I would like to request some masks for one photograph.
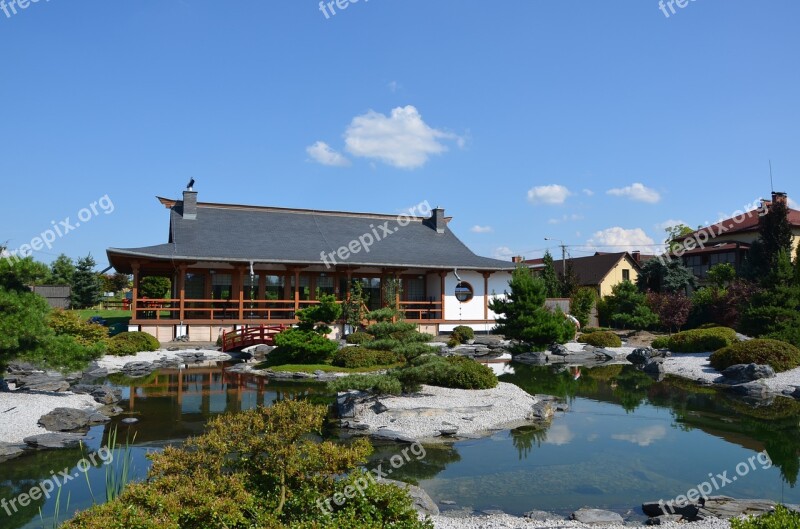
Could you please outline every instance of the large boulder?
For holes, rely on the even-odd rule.
[[[87,394],[92,396],[96,402],[106,405],[115,404],[121,400],[121,390],[112,388],[113,387],[102,385],[96,385],[80,384],[78,385],[72,386],[71,391],[78,394]]]
[[[81,429],[96,424],[101,424],[110,420],[109,418],[93,410],[84,410],[72,408],[57,408],[52,411],[44,415],[39,419],[38,424],[52,432],[63,432]]]
[[[652,359],[660,356],[660,352],[648,347],[645,348],[638,348],[625,357],[628,361],[635,365],[645,365]]]
[[[598,525],[623,524],[624,520],[620,514],[610,511],[587,508],[582,508],[572,514],[571,519],[587,525]]]
[[[722,373],[726,383],[736,384],[745,383],[767,378],[772,378],[777,375],[771,366],[752,363],[750,364],[741,364],[733,365],[723,370]]]
[[[144,377],[150,374],[154,371],[156,366],[154,364],[147,362],[136,361],[125,364],[120,372],[126,376],[132,378]]]
[[[34,373],[29,375],[17,377],[16,381],[17,389],[26,391],[49,392],[64,392],[69,390],[70,386],[69,382],[62,375],[45,373]]]

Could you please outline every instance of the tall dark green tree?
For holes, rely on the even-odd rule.
[[[786,252],[791,256],[792,242],[792,229],[788,219],[788,207],[785,200],[773,200],[766,215],[760,216],[759,229],[760,241],[763,246],[764,256],[770,269],[776,265],[780,256],[781,252]]]
[[[171,282],[169,278],[157,276],[146,276],[139,281],[139,296],[152,299],[168,298],[171,288]]]
[[[498,314],[496,331],[508,339],[515,340],[530,347],[540,350],[553,343],[565,343],[574,336],[575,327],[558,308],[555,312],[546,309],[547,287],[542,277],[533,277],[527,267],[518,267],[513,273],[509,283],[510,291],[505,298],[496,298],[490,302],[490,308]]]
[[[800,283],[795,281],[795,271],[788,253],[784,250],[778,254],[776,265],[768,275],[763,279],[762,285],[766,288],[752,298],[750,305],[744,312],[741,319],[741,331],[749,336],[771,338],[786,341],[800,348]]]
[[[546,297],[551,298],[559,297],[561,289],[557,271],[555,270],[555,266],[553,258],[549,251],[546,251],[543,257],[543,268],[540,276],[545,285]]]
[[[642,292],[652,291],[658,293],[668,293],[681,292],[686,293],[689,289],[695,285],[695,279],[693,273],[678,259],[658,258],[647,261],[641,268],[637,281],[637,285]]]
[[[603,306],[605,311],[604,318],[613,325],[620,328],[642,330],[658,323],[658,316],[651,311],[646,302],[646,296],[639,291],[636,285],[626,280],[612,287],[612,295],[605,297]]]
[[[559,277],[559,293],[561,298],[571,298],[577,291],[580,287],[578,278],[575,272],[571,261],[567,261],[563,272]]]
[[[51,284],[56,285],[70,286],[75,272],[75,265],[72,259],[65,254],[61,254],[50,264],[51,278]]]
[[[71,304],[73,308],[80,309],[93,307],[101,301],[102,297],[101,287],[102,287],[100,276],[94,270],[96,263],[90,254],[86,257],[82,258],[78,260],[72,282]]]

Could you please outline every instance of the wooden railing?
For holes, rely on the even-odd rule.
[[[399,304],[400,311],[403,313],[406,320],[438,320],[442,319],[443,309],[441,301],[401,301]]]
[[[257,344],[274,345],[274,337],[285,330],[290,327],[284,325],[274,326],[269,326],[259,325],[261,326],[222,333],[222,351],[225,352],[234,350]]]

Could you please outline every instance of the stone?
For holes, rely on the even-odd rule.
[[[624,521],[621,515],[615,512],[597,509],[586,508],[582,508],[572,514],[570,519],[589,525],[622,524]]]
[[[638,348],[625,357],[630,362],[635,365],[646,365],[651,359],[659,356],[658,352],[649,347],[645,348]]]
[[[57,408],[41,417],[37,423],[51,432],[60,432],[76,430],[87,427],[94,424],[101,424],[111,419],[93,410],[83,410],[72,408],[65,408]]]
[[[561,518],[556,515],[545,511],[537,510],[532,510],[523,514],[523,517],[530,520],[541,521],[559,520]]]
[[[100,386],[89,393],[95,400],[97,402],[104,405],[115,404],[121,400],[121,390],[112,388],[108,386]]]
[[[568,348],[561,344],[553,344],[547,349],[552,355],[561,356],[568,356],[571,354]]]
[[[380,482],[394,485],[407,490],[408,494],[412,498],[415,509],[422,514],[436,516],[440,514],[440,511],[436,503],[430,497],[425,490],[417,486],[398,481],[383,478],[379,478]]]
[[[133,378],[143,377],[152,373],[155,369],[155,365],[147,362],[129,362],[123,366],[121,373],[126,376]]]
[[[413,444],[417,442],[416,439],[398,431],[386,429],[382,429],[373,433],[372,436],[381,439],[400,442],[403,443]]]
[[[446,427],[439,430],[441,436],[455,436],[458,432],[458,427]]]
[[[800,386],[795,386],[794,390],[791,392],[790,396],[798,400],[800,400]]]
[[[766,378],[772,378],[776,376],[774,369],[768,365],[761,365],[752,363],[750,364],[739,364],[731,366],[723,370],[722,373],[726,383],[736,384],[739,383],[744,383]]]
[[[768,396],[768,391],[767,387],[757,382],[749,382],[747,383],[733,385],[728,388],[731,392],[748,398],[759,399],[764,399]]]
[[[531,352],[518,355],[514,357],[514,361],[525,364],[534,365],[544,365],[548,363],[548,359],[547,355],[543,352]]]
[[[662,515],[651,518],[645,523],[648,525],[663,525],[672,522],[680,522],[684,517],[676,513],[675,515]]]
[[[660,361],[655,360],[651,360],[645,364],[642,369],[644,373],[659,375],[663,375],[665,372],[664,364]]]
[[[56,449],[76,447],[80,445],[80,441],[85,437],[81,434],[71,433],[47,433],[27,437],[23,439],[24,443],[32,448],[43,449]]]
[[[123,424],[130,425],[135,424],[139,422],[139,419],[135,418],[125,418],[120,421]]]
[[[735,499],[725,496],[713,496],[706,499],[705,503],[699,510],[698,515],[705,517],[715,517],[723,519],[728,519],[745,515],[759,515],[771,512],[775,509],[776,503],[770,500],[758,499],[741,500]]]
[[[36,373],[17,378],[16,383],[18,389],[29,391],[52,392],[64,392],[69,390],[70,386],[69,382],[63,376],[43,373]]]
[[[555,407],[551,401],[540,400],[535,403],[532,408],[530,418],[534,419],[543,420],[547,420],[553,417],[555,411]]]
[[[458,504],[454,501],[450,500],[440,500],[439,504],[451,506]]]
[[[616,358],[616,356],[601,348],[602,349],[597,349],[593,352],[596,359],[603,361],[612,360]]]
[[[351,391],[341,392],[337,395],[337,413],[339,418],[351,418],[355,417],[356,408],[356,404],[369,395],[367,392],[352,390]]]
[[[23,454],[27,447],[25,445],[10,443],[0,442],[0,463],[8,460],[13,459]]]
[[[172,347],[168,347],[166,350],[171,352],[178,351],[179,351],[179,347],[175,346],[170,346]]]

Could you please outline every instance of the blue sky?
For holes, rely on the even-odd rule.
[[[151,245],[167,241],[167,212],[153,196],[178,197],[191,176],[202,201],[393,213],[425,201],[445,208],[453,229],[477,254],[536,257],[553,244],[543,238],[562,239],[576,257],[593,249],[636,248],[663,241],[663,224],[680,220],[694,226],[716,220],[770,193],[768,161],[773,163],[776,188],[800,201],[800,71],[798,67],[800,4],[795,0],[696,0],[666,17],[656,0],[577,1],[362,0],[326,17],[315,0],[239,1],[140,0],[136,2],[42,0],[7,16],[0,9],[0,177],[3,183],[0,239],[15,249],[69,216],[73,225],[80,210],[107,195],[114,212],[103,210],[34,256],[48,262],[63,252],[75,257],[91,252],[104,268],[105,248]]]

